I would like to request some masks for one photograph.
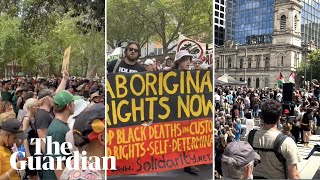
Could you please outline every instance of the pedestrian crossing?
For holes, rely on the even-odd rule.
[[[297,144],[299,152],[301,158],[301,162],[298,163],[298,169],[300,173],[301,179],[320,179],[319,172],[318,172],[320,164],[319,162],[320,160],[320,152],[314,152],[314,154],[307,160],[302,159],[306,157],[307,157],[310,152],[315,144],[316,144],[316,142],[320,141],[320,135],[313,135],[312,134],[310,143],[310,148],[304,147],[304,145],[302,144]]]

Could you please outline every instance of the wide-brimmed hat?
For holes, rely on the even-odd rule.
[[[176,54],[174,62],[175,61],[180,60],[182,58],[188,56],[192,58],[193,56],[189,53],[190,52],[186,50],[182,50],[180,51]]]

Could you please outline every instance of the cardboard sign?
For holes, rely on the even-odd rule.
[[[69,71],[70,58],[71,50],[71,45],[65,50],[64,55],[62,66],[62,73],[64,70]]]
[[[106,109],[107,113],[106,117],[107,127],[107,156],[115,156],[117,160],[117,171],[107,171],[108,176],[123,174],[136,174],[160,172],[196,165],[213,163],[213,121],[212,117],[213,107],[213,96],[212,71],[194,70],[192,71],[180,71],[126,74],[108,74],[106,83],[107,87],[107,102]]]

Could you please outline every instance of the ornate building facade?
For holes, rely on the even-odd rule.
[[[249,87],[261,88],[268,87],[272,88],[277,86],[279,72],[281,72],[286,82],[288,82],[291,72],[296,70],[300,67],[301,63],[306,62],[306,47],[314,48],[313,43],[302,43],[301,28],[301,19],[302,5],[301,0],[274,0],[274,15],[273,24],[272,43],[259,43],[259,36],[250,38],[250,45],[241,46],[232,41],[226,41],[224,46],[215,49],[215,71],[216,78],[221,76],[225,73],[227,73],[238,80],[245,81]]]

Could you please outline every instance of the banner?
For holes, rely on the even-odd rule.
[[[123,174],[137,174],[168,171],[194,165],[209,164],[213,162],[213,122],[212,118],[213,106],[212,94],[213,90],[212,77],[212,71],[197,71],[180,71],[126,74],[108,74],[106,83],[107,87],[107,102],[106,109],[107,113],[106,117],[107,127],[107,156],[115,156],[117,160],[117,171],[108,171],[108,176]]]
[[[108,62],[119,59],[121,58],[122,50],[122,48],[120,47],[118,47],[115,49],[114,50],[110,55],[107,55],[107,62]]]
[[[193,56],[193,59],[200,59],[206,64],[212,64],[213,49],[213,45],[211,44],[207,44],[195,41],[182,35],[183,34],[179,34],[178,42],[176,52],[178,52],[181,50],[188,50],[190,54],[194,55]]]
[[[64,70],[69,71],[70,58],[71,50],[71,46],[70,46],[65,50],[64,55],[62,66],[62,73]]]

